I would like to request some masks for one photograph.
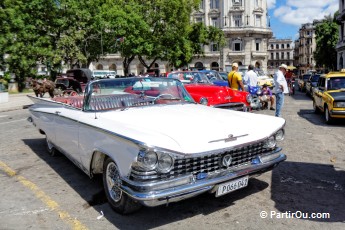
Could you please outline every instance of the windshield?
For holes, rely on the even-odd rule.
[[[197,71],[184,71],[176,71],[178,72],[173,72],[169,73],[167,77],[169,78],[178,79],[182,82],[185,83],[206,83],[211,84],[210,80],[208,78],[205,73]]]
[[[320,77],[320,75],[314,75],[310,78],[311,82],[318,82],[318,81]]]
[[[90,110],[95,111],[99,110],[122,109],[132,107],[151,106],[157,104],[162,104],[195,103],[180,81],[174,79],[162,78],[120,78],[118,79],[104,79],[91,82],[88,86],[86,92],[86,102],[83,110]]]
[[[309,79],[311,75],[303,75],[303,80],[308,80]]]
[[[328,90],[334,90],[345,89],[345,77],[331,77],[333,78],[329,78],[328,85]]]
[[[223,79],[224,80],[228,80],[228,74],[225,72],[219,72],[219,74]]]

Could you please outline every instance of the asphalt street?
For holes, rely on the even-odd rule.
[[[17,109],[0,112],[0,229],[199,229],[345,229],[345,223],[345,158],[344,151],[345,121],[340,121],[333,125],[326,125],[322,116],[313,113],[311,99],[300,92],[293,96],[286,96],[285,104],[281,115],[286,119],[286,137],[281,146],[288,159],[272,171],[250,179],[248,187],[217,198],[212,194],[206,194],[184,201],[154,208],[143,208],[138,212],[128,216],[122,216],[114,212],[106,202],[100,178],[91,179],[63,156],[52,157],[47,154],[44,137],[26,119],[29,114],[27,109]],[[254,112],[273,116],[275,111],[263,110]]]

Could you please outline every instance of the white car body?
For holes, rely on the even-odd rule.
[[[48,146],[58,149],[89,175],[103,172],[105,159],[110,158],[117,166],[120,182],[116,188],[136,202],[149,206],[155,206],[184,199],[208,191],[214,191],[220,183],[233,180],[242,176],[268,171],[286,158],[284,154],[280,153],[281,148],[275,146],[269,149],[263,147],[268,138],[278,139],[278,132],[283,132],[285,120],[271,116],[240,112],[214,108],[193,103],[180,103],[156,104],[158,97],[149,105],[145,101],[143,106],[132,106],[117,108],[93,109],[87,107],[88,99],[94,97],[90,85],[84,99],[83,107],[77,107],[63,102],[80,99],[74,98],[51,99],[30,97],[36,102],[30,109],[32,122],[47,138]],[[170,156],[173,163],[171,168],[164,168],[164,173],[157,171],[159,167],[158,159],[154,169],[147,169],[148,165],[138,167],[144,152],[144,156],[148,157],[150,151],[155,153],[157,158]],[[179,163],[197,158],[200,169],[190,172],[180,172]],[[231,167],[221,162],[225,156],[231,156],[231,160],[240,159],[238,164]],[[210,157],[216,170],[210,169],[203,165],[202,157]],[[239,148],[245,148],[250,149],[245,157],[240,156]],[[174,83],[180,81],[173,79],[163,79]],[[98,82],[123,80],[121,79],[94,81]],[[138,95],[124,94],[125,98]],[[219,154],[219,164],[214,162]],[[112,97],[121,97],[113,93]],[[251,150],[255,156],[251,158]],[[189,167],[187,163],[183,163],[185,167]]]

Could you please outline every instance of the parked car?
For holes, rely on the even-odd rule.
[[[220,86],[228,86],[229,84],[227,78],[225,81],[222,77],[219,73],[220,72],[218,72],[214,70],[201,70],[199,71],[205,73],[209,80],[210,80],[212,84]]]
[[[299,91],[305,92],[306,90],[306,83],[312,75],[313,74],[304,74],[300,76],[298,81]]]
[[[337,72],[331,72],[326,75],[321,75],[316,86],[313,91],[313,106],[315,113],[323,112],[326,123],[331,124],[336,118],[345,118],[345,69],[341,70],[343,71]]]
[[[247,92],[233,90],[227,86],[218,86],[213,84],[206,75],[205,73],[198,71],[175,71],[170,73],[169,73],[167,77],[170,78],[178,79],[185,84],[185,87],[194,100],[198,103],[219,108],[239,110],[240,111],[247,111],[251,109],[250,104],[252,100],[252,96]]]
[[[247,186],[251,177],[271,170],[287,158],[278,144],[284,137],[285,119],[276,117],[228,110],[222,110],[196,104],[179,80],[168,78],[121,78],[116,79],[104,79],[88,82],[84,96],[57,97],[53,99],[29,97],[36,103],[29,109],[32,123],[45,137],[49,154],[58,150],[65,155],[91,178],[97,174],[102,174],[105,195],[110,205],[115,211],[123,214],[133,212],[139,209],[141,205],[156,206],[179,201],[207,192],[214,193],[216,197],[224,195]],[[94,88],[98,89],[96,94]]]
[[[320,74],[313,74],[315,75],[310,75],[312,76],[308,79],[309,80],[305,82],[306,86],[305,89],[306,87],[306,94],[312,96],[313,93],[312,92],[313,88],[316,87],[318,80],[320,76]]]
[[[257,84],[262,87],[265,84],[272,89],[274,86],[274,78],[266,74],[263,70],[259,69],[255,69],[254,72],[257,73],[258,77],[258,81]]]

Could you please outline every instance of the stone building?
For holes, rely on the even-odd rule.
[[[267,47],[268,41],[272,36],[272,31],[269,25],[267,4],[267,0],[255,0],[251,1],[247,0],[202,0],[200,4],[200,9],[191,15],[192,22],[203,22],[207,26],[211,25],[219,28],[223,30],[226,38],[226,45],[223,49],[212,43],[204,48],[206,54],[202,57],[197,57],[185,68],[192,69],[212,69],[229,71],[233,62],[237,62],[241,65],[247,65],[252,64],[266,71],[268,58],[267,53]],[[98,61],[91,63],[90,68],[91,70],[95,69],[116,70],[119,75],[123,75],[122,57],[118,54],[111,54],[105,56]],[[138,59],[134,59],[131,64],[129,72],[136,75],[147,71]],[[158,59],[154,67],[151,71],[158,73],[163,73],[171,71],[167,62]]]
[[[316,62],[315,61],[313,57],[313,53],[316,49],[315,28],[315,26],[320,22],[315,20],[313,23],[310,23],[302,24],[299,30],[299,34],[298,55],[299,55],[298,60],[298,65],[299,73],[302,74],[315,69]]]
[[[345,68],[345,0],[339,0],[339,14],[337,17],[337,22],[339,25],[339,38],[338,42],[336,46],[337,54],[337,66],[338,70]]]
[[[268,42],[268,68],[269,72],[271,72],[277,69],[281,64],[285,64],[289,66],[292,66],[294,61],[294,47],[292,39],[286,38],[288,39],[282,39],[270,38]]]

